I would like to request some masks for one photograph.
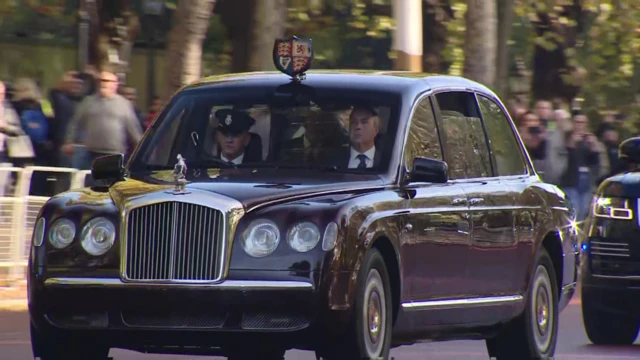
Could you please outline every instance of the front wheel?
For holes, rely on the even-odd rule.
[[[34,358],[39,358],[43,360],[105,360],[109,359],[108,355],[110,350],[108,346],[87,342],[80,339],[69,339],[65,341],[59,338],[49,337],[44,336],[30,323],[30,330],[32,349]]]
[[[356,297],[352,320],[348,330],[338,341],[317,354],[318,358],[326,360],[343,360],[388,359],[390,351],[392,323],[392,302],[389,277],[383,257],[377,249],[371,249],[366,255],[356,283]]]
[[[552,261],[546,250],[541,248],[536,258],[524,312],[505,326],[496,338],[487,339],[487,347],[490,356],[502,360],[520,359],[525,360],[535,360],[552,359],[555,352],[558,332],[558,287]]]
[[[593,300],[589,291],[583,290],[581,296],[583,323],[588,337],[591,342],[596,345],[629,345],[634,343],[639,331],[640,326],[640,322],[637,317],[627,316],[619,314],[605,312],[599,309],[593,304]]]

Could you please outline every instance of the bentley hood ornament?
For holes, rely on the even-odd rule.
[[[172,174],[174,178],[175,182],[175,186],[174,193],[175,194],[185,193],[185,189],[187,181],[186,180],[187,166],[185,160],[180,153],[177,157],[178,162],[174,166],[173,172]]]

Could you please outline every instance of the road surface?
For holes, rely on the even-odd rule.
[[[584,332],[581,316],[580,305],[576,303],[571,303],[560,317],[560,333],[556,359],[561,360],[621,360],[640,359],[640,340],[634,346],[618,347],[606,347],[591,345]],[[394,349],[391,354],[397,360],[488,360],[483,341],[456,341],[454,342],[426,343]],[[0,360],[25,360],[32,359],[28,329],[28,315],[23,312],[0,312]],[[167,356],[150,355],[116,349],[111,351],[111,355],[116,360],[218,360],[224,358],[167,355]],[[286,356],[286,360],[316,360],[312,352],[289,351]]]

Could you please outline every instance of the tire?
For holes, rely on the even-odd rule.
[[[595,306],[590,293],[587,291],[583,290],[581,297],[582,316],[586,334],[592,343],[598,345],[630,345],[634,343],[638,335],[640,327],[640,322],[638,318],[619,314],[606,312],[599,309]]]
[[[377,249],[371,249],[366,255],[357,279],[355,305],[350,324],[347,331],[333,344],[325,348],[323,352],[316,352],[317,358],[325,360],[376,360],[389,358],[392,330],[392,300],[389,275],[383,257]]]
[[[58,337],[52,336],[46,338],[30,323],[30,330],[32,349],[34,358],[40,358],[40,360],[105,360],[109,359],[109,347],[101,345],[89,343],[80,339],[74,340],[70,339],[66,341],[62,340]]]
[[[503,327],[497,337],[486,340],[489,357],[494,357],[498,360],[510,360],[514,359],[531,360],[541,360],[552,359],[556,348],[558,332],[558,286],[552,260],[545,249],[541,248],[536,257],[535,264],[530,282],[530,286],[527,293],[525,309],[523,313]]]

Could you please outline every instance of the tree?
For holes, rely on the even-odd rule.
[[[479,82],[489,87],[493,87],[495,83],[496,75],[497,35],[497,6],[495,0],[467,0],[467,10],[465,15],[466,29],[464,48],[464,76]]]
[[[138,17],[132,10],[132,0],[81,0],[80,6],[81,10],[81,17],[85,17],[89,24],[89,37],[88,64],[94,66],[100,70],[105,69],[118,73],[123,80],[128,69],[134,41],[139,32],[140,24]]]
[[[174,13],[173,24],[169,34],[167,48],[167,87],[165,96],[169,97],[184,85],[199,79],[201,75],[202,57],[202,47],[209,25],[209,21],[214,9],[215,0],[180,0]]]
[[[514,4],[515,0],[497,0],[498,10],[498,29],[496,69],[497,69],[495,87],[500,96],[505,96],[508,91],[508,81],[510,64],[509,59],[509,42],[511,38],[514,16]]]
[[[583,9],[580,0],[574,0],[569,4],[558,6],[550,6],[542,2],[534,2],[533,23],[535,30],[532,87],[532,92],[534,99],[561,99],[569,103],[579,92],[584,79],[584,72],[573,55],[576,51],[578,38],[584,28],[585,17],[586,13]]]
[[[232,72],[255,71],[273,69],[272,51],[275,38],[282,37],[285,33],[285,27],[287,15],[287,5],[286,0],[218,0],[215,12],[221,15],[223,23],[228,31],[228,35],[232,43],[233,53]]]
[[[448,38],[448,32],[447,23],[454,18],[454,14],[450,0],[424,0],[422,9],[423,15],[423,72],[440,73],[445,71],[446,67],[443,52],[447,44]]]

